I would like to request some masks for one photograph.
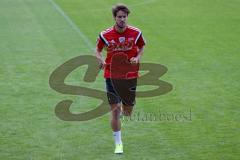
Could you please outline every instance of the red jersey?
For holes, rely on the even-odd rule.
[[[97,41],[97,48],[100,52],[105,47],[107,51],[107,55],[105,60],[106,64],[106,66],[104,70],[104,78],[124,79],[137,78],[138,76],[139,64],[130,64],[129,60],[133,57],[137,57],[139,49],[141,49],[145,44],[145,42],[141,32],[139,29],[131,26],[127,26],[126,30],[122,33],[117,32],[114,26],[101,32]]]

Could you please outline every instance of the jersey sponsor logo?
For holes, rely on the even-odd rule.
[[[117,41],[111,40],[107,49],[107,50],[111,52],[116,51],[128,51],[132,49],[134,45],[134,38],[131,38],[133,37],[127,39],[127,41],[125,37],[119,37],[119,43],[115,42]]]

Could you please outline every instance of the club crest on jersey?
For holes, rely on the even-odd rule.
[[[128,39],[129,43],[130,42],[134,40],[134,39],[135,38],[131,37],[129,38]]]
[[[121,43],[125,42],[125,37],[119,37],[119,42]]]

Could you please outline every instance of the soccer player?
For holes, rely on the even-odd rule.
[[[121,126],[120,115],[122,114],[125,116],[131,116],[131,115],[135,101],[136,88],[138,75],[139,65],[140,59],[143,54],[145,42],[141,32],[138,28],[128,25],[127,22],[130,11],[126,5],[122,4],[118,4],[112,8],[112,12],[115,23],[113,26],[101,32],[97,40],[96,51],[96,55],[101,69],[104,69],[104,77],[106,80],[106,86],[108,101],[111,108],[111,127],[113,131],[113,135],[115,140],[115,149],[114,153],[119,154],[123,153],[123,146],[121,138]],[[107,53],[105,61],[102,55],[103,48],[105,48]]]

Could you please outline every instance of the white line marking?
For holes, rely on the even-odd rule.
[[[49,0],[49,1],[53,6],[64,18],[69,24],[78,34],[83,40],[90,50],[91,49],[93,52],[95,48],[95,47],[89,39],[80,29],[65,13],[54,1],[55,0]]]
[[[93,45],[91,41],[89,39],[80,29],[68,16],[54,1],[55,0],[49,0],[49,1],[53,6],[64,18],[69,24],[78,34],[83,40],[90,50],[93,51],[95,50],[95,45]],[[130,7],[142,5],[145,5],[146,4],[155,2],[157,0],[150,0],[146,1],[133,4],[127,5]],[[105,8],[101,9],[91,9],[94,11],[98,11],[109,10],[109,8]]]
[[[150,3],[154,3],[156,1],[154,0],[149,0],[147,1],[141,2],[130,5],[128,6],[130,7],[144,5]]]
[[[153,3],[157,1],[155,0],[147,0],[149,1],[145,1],[131,4],[126,4],[131,10],[131,7],[139,6],[144,5],[151,3]],[[109,11],[109,13],[111,13],[111,9],[113,5],[111,6],[110,6],[107,8],[99,8],[91,9],[87,9],[88,11],[97,12],[101,11],[101,12],[105,11]],[[86,9],[84,9],[80,11],[86,12]]]

